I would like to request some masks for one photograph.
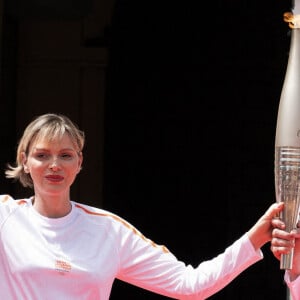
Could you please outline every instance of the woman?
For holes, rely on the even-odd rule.
[[[101,209],[81,204],[70,200],[70,188],[81,168],[83,159],[84,135],[70,119],[65,116],[56,114],[45,114],[34,119],[26,128],[18,146],[15,165],[8,168],[6,176],[20,181],[22,185],[33,189],[33,196],[27,199],[15,200],[8,195],[0,195],[0,234],[1,238],[0,251],[0,291],[2,299],[32,299],[49,299],[54,300],[79,299],[108,300],[112,285],[115,278],[166,296],[178,299],[204,299],[214,294],[229,283],[246,268],[262,258],[261,247],[271,239],[271,220],[282,208],[282,204],[274,203],[249,231],[217,257],[209,261],[203,262],[196,269],[177,260],[166,247],[158,245],[145,237],[133,226],[118,216]]]

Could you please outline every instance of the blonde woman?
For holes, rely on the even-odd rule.
[[[34,119],[26,128],[18,146],[15,165],[10,165],[6,172],[6,177],[18,180],[23,186],[32,188],[32,198],[14,199],[8,195],[0,195],[0,291],[1,299],[10,300],[54,300],[108,300],[110,295],[113,282],[116,278],[156,293],[176,299],[204,299],[216,293],[248,267],[263,258],[260,248],[271,239],[271,220],[282,208],[282,204],[273,204],[249,231],[244,234],[220,255],[195,267],[180,261],[165,247],[157,244],[147,238],[133,226],[117,215],[102,209],[81,204],[70,199],[70,189],[80,170],[83,162],[84,134],[70,119],[63,115],[53,114],[45,114]]]

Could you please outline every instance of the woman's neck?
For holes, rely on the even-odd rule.
[[[52,196],[42,197],[38,195],[35,195],[32,201],[32,205],[37,212],[42,215],[49,218],[60,218],[65,216],[71,212],[72,208],[72,206],[69,197],[60,197]]]

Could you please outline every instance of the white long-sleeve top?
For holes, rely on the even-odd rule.
[[[107,211],[78,203],[72,201],[72,210],[67,216],[57,219],[44,217],[37,212],[32,205],[32,199],[15,200],[7,195],[1,195],[0,200],[0,298],[7,300],[108,300],[113,282],[117,278],[126,282],[175,299],[205,299],[223,288],[245,269],[262,258],[262,251],[255,251],[246,233],[223,252],[214,259],[204,262],[195,268],[180,261],[164,247],[156,244],[141,234],[137,229],[120,217]]]
[[[294,280],[292,281],[290,280],[289,271],[286,271],[284,276],[285,282],[286,282],[288,287],[290,291],[291,296],[291,300],[300,300],[300,276],[299,276]]]

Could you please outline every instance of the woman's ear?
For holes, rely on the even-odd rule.
[[[79,159],[78,168],[77,175],[81,170],[82,168],[83,156],[82,152],[79,153]]]
[[[21,160],[23,168],[25,173],[29,173],[29,169],[27,165],[27,157],[25,153],[26,152],[21,152]]]

